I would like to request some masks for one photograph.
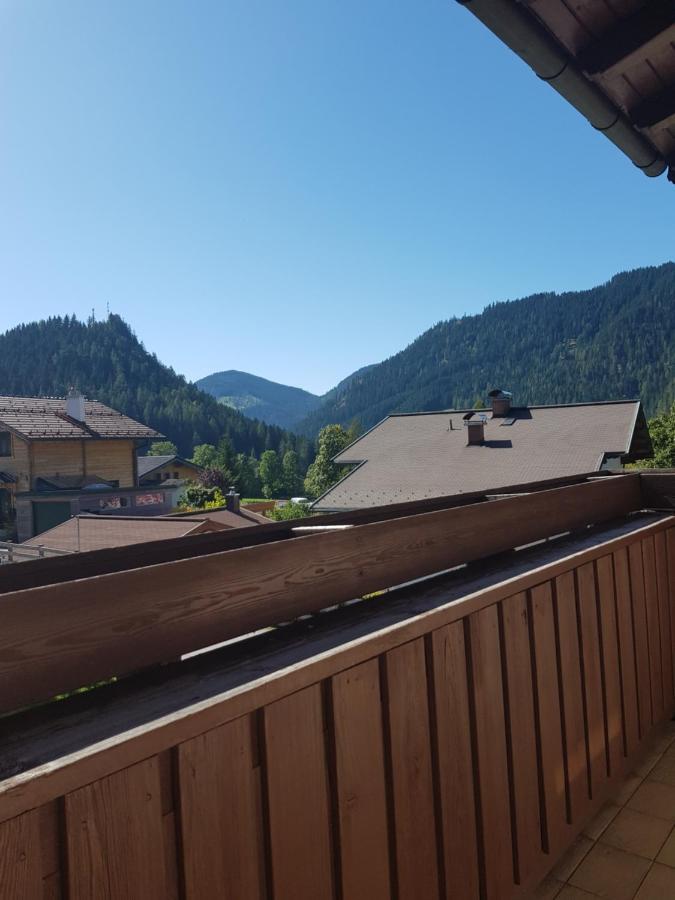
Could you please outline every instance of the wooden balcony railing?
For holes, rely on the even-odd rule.
[[[377,521],[333,533],[275,540],[269,544],[212,552],[214,535],[206,535],[209,553],[123,572],[111,556],[89,564],[114,569],[86,578],[6,592],[0,598],[3,627],[0,655],[0,709],[8,711],[98,679],[127,673],[233,636],[564,532],[622,519],[622,529],[594,531],[574,551],[444,602],[442,585],[435,603],[354,639],[231,688],[62,753],[40,764],[22,766],[16,733],[27,714],[16,713],[1,720],[17,754],[15,772],[0,782],[0,898],[238,898],[375,900],[379,898],[517,898],[533,888],[593,815],[675,709],[675,519],[669,514],[625,518],[645,506],[668,509],[675,484],[635,474],[555,488],[492,503],[480,503]],[[430,581],[404,590],[413,599]],[[45,560],[59,570],[72,560]],[[396,592],[377,600],[385,608]],[[42,708],[47,722],[54,704]]]

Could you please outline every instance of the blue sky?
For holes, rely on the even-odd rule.
[[[663,179],[648,180],[454,0],[222,0],[210,1],[0,0],[0,250],[1,328],[53,314],[104,315],[107,304],[129,321],[148,348],[192,380],[220,369],[237,368],[321,393],[358,367],[388,357],[438,320],[479,310],[487,303],[540,291],[587,288],[621,270],[673,258],[675,189]]]

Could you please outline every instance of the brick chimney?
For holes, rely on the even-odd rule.
[[[86,419],[85,408],[85,400],[83,395],[75,388],[71,387],[68,392],[66,399],[66,415],[70,418],[84,423]]]
[[[467,446],[478,445],[484,443],[484,435],[486,418],[483,414],[476,417],[471,412],[464,420],[465,427],[467,428]]]
[[[235,491],[235,487],[233,485],[229,490],[225,497],[227,510],[233,512],[238,513],[240,510],[240,495]]]
[[[490,399],[493,417],[502,417],[507,416],[510,410],[512,401],[512,393],[501,389],[493,389],[488,395]]]

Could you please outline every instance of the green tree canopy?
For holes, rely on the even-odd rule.
[[[340,425],[332,424],[324,427],[319,434],[318,441],[318,451],[315,460],[308,468],[304,484],[306,493],[312,497],[318,497],[339,480],[346,471],[346,467],[340,467],[332,461],[334,457],[353,441],[352,434]]]
[[[170,456],[178,454],[178,449],[175,443],[167,440],[165,441],[161,441],[153,442],[147,452],[148,456]]]
[[[288,497],[296,496],[299,492],[303,490],[303,478],[300,471],[298,454],[293,450],[287,450],[283,457],[282,464],[282,472],[284,491]]]
[[[645,468],[675,468],[675,402],[668,413],[666,412],[651,419],[648,424],[654,450],[654,455],[652,459],[642,460],[636,463],[636,467]]]
[[[281,496],[284,490],[283,467],[278,455],[275,450],[266,450],[262,455],[260,459],[259,470],[259,475],[262,486],[262,491],[264,497],[271,498]]]

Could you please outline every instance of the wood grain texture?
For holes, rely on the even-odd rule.
[[[666,535],[662,532],[654,536],[656,570],[657,574],[657,585],[659,608],[660,636],[662,664],[664,706],[667,709],[672,709],[675,697],[672,643],[672,617],[668,573],[668,563]]]
[[[264,711],[265,753],[272,875],[272,889],[275,900],[333,900],[334,890],[332,863],[332,830],[321,687],[314,685],[268,705]]]
[[[467,665],[463,622],[457,622],[433,632],[431,637],[435,708],[436,753],[438,764],[441,819],[446,900],[478,900],[480,887],[479,878],[473,764],[467,674]]]
[[[0,900],[43,900],[43,864],[41,852],[40,829],[40,815],[38,810],[34,810],[0,824]]]
[[[386,656],[387,701],[396,853],[397,894],[400,900],[410,900],[422,896],[431,900],[439,897],[438,854],[436,840],[436,830],[426,663],[424,641],[419,639],[389,651]]]
[[[480,816],[484,894],[487,900],[503,897],[514,883],[512,836],[504,705],[498,613],[496,606],[491,606],[471,615],[468,620],[470,643],[472,695],[475,720],[476,754],[480,793]]]
[[[583,674],[591,797],[593,797],[607,778],[607,761],[599,634],[598,627],[598,613],[594,563],[587,563],[577,569],[578,607],[582,654],[582,670]]]
[[[159,765],[156,756],[69,794],[65,797],[65,808],[68,866],[68,900],[117,900],[123,896],[126,900],[163,900],[175,890],[165,882],[167,870],[163,827]]]
[[[94,682],[176,658],[181,654],[359,596],[586,524],[614,517],[639,506],[639,476],[605,479],[487,504],[479,504],[417,515],[206,556],[10,593],[2,595],[4,655],[0,661],[0,713]]]
[[[377,658],[336,675],[332,680],[332,695],[339,823],[342,891],[344,896],[354,900],[389,900],[391,893],[388,823],[379,667]]]
[[[587,742],[584,715],[583,688],[574,572],[570,571],[555,578],[556,592],[556,609],[560,648],[562,713],[565,729],[565,752],[568,786],[568,819],[569,823],[578,821],[588,807],[590,795]]]
[[[665,533],[668,587],[668,595],[671,625],[671,643],[673,663],[673,674],[674,692],[675,690],[675,527],[669,527]]]
[[[606,556],[598,559],[596,565],[600,622],[600,629],[606,714],[606,732],[609,768],[609,775],[613,777],[620,774],[624,769],[624,734],[621,692],[619,655],[616,615],[616,597],[612,557]]]
[[[527,602],[526,593],[521,593],[502,601],[503,637],[508,705],[509,736],[512,762],[512,792],[515,809],[515,829],[514,842],[516,846],[517,878],[520,884],[529,877],[541,858],[542,850],[538,781],[535,775],[538,770],[535,715],[533,695],[534,678],[532,668]]]
[[[600,556],[622,550],[646,535],[659,533],[672,527],[673,517],[666,517],[634,528],[611,538],[599,536],[596,542],[539,568],[530,569],[513,578],[475,591],[458,603],[445,604],[421,616],[385,626],[367,641],[352,642],[265,678],[245,689],[211,697],[197,704],[187,706],[130,733],[114,735],[91,747],[61,758],[26,775],[20,774],[6,778],[0,785],[0,821],[6,820],[116,771],[259,708],[384,652],[403,642],[423,636],[432,630],[457,621],[479,610],[538,584],[545,578],[554,578]]]
[[[640,741],[639,704],[637,686],[637,668],[636,663],[629,564],[627,547],[612,552],[616,597],[617,628],[619,643],[619,657],[625,742],[625,752],[628,757],[634,753]]]
[[[558,667],[551,582],[546,582],[530,590],[530,608],[536,672],[536,691],[539,731],[540,762],[542,775],[541,782],[543,798],[545,845],[549,852],[563,843],[567,824],[567,804],[559,688],[558,683]]]
[[[649,643],[650,677],[652,708],[654,721],[660,720],[663,709],[663,664],[661,650],[661,641],[658,590],[654,538],[650,537],[642,540],[642,548],[648,639]]]
[[[264,896],[264,851],[261,843],[262,817],[260,770],[255,764],[252,737],[254,724],[251,717],[246,716],[178,745],[178,766],[183,864],[185,883],[185,900],[199,900],[206,897],[217,897],[223,900],[236,900],[243,897],[255,900]]]
[[[638,693],[638,703],[641,739],[644,739],[651,729],[652,721],[652,701],[651,697],[649,645],[644,580],[644,573],[641,542],[629,544],[628,551],[636,662]]]

